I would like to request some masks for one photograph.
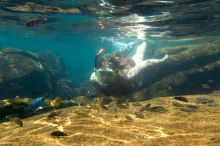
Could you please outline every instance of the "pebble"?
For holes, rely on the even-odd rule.
[[[198,106],[194,105],[187,105],[183,107],[178,108],[182,111],[187,112],[193,112],[197,110],[198,108]]]
[[[136,102],[132,103],[133,106],[137,106],[138,107],[142,105],[138,102]]]
[[[205,104],[213,104],[214,102],[215,101],[207,98],[201,97],[197,97],[196,99],[196,103]]]
[[[132,120],[133,122],[133,118],[129,115],[126,115],[125,117],[127,121],[131,122]]]
[[[182,107],[186,105],[184,103],[179,101],[173,100],[172,103],[175,107]]]
[[[139,110],[140,112],[144,111],[157,112],[163,113],[167,111],[167,109],[162,106],[151,106],[151,104],[147,104],[147,105],[143,107]]]
[[[141,112],[136,112],[134,113],[137,118],[145,119],[144,118],[144,114]]]
[[[141,107],[139,111],[141,112],[149,109],[151,105],[149,102],[148,104],[143,107]]]
[[[163,113],[167,111],[167,109],[162,106],[153,106],[155,107],[150,107],[152,108],[148,111],[158,112]]]
[[[60,115],[61,113],[61,111],[55,111],[51,113],[46,117],[49,119],[55,118],[55,117]]]

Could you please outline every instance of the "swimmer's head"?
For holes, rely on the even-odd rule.
[[[105,55],[101,58],[99,59],[98,64],[99,68],[104,68],[102,69],[110,68],[114,70],[120,70],[127,69],[131,68],[135,66],[135,63],[131,57],[125,57],[119,54],[107,54]]]

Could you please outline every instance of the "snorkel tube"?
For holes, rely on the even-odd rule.
[[[104,48],[101,48],[97,54],[96,53],[95,60],[95,69],[99,68],[98,67],[98,57],[102,54],[104,53]]]

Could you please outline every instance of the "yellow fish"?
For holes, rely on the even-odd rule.
[[[58,95],[55,99],[50,102],[50,106],[53,107],[57,107],[61,101],[61,97],[59,96]]]
[[[1,101],[0,100],[1,104],[1,105],[8,106],[6,105],[11,105],[13,103],[12,99],[5,99]]]

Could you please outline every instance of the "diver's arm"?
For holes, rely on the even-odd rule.
[[[165,61],[168,57],[168,55],[165,55],[163,58],[159,59],[151,59],[145,60],[141,62],[138,64],[136,64],[136,66],[128,71],[127,78],[130,79],[134,77],[140,72],[149,66]]]

